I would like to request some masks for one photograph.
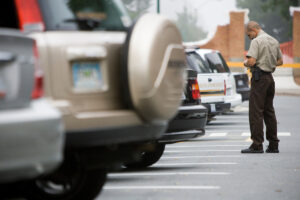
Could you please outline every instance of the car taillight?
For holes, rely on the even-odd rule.
[[[15,3],[18,16],[19,20],[19,25],[21,30],[25,32],[40,31],[44,31],[45,27],[37,1],[38,0],[15,0]]]
[[[224,95],[226,95],[227,89],[226,90],[227,85],[226,87],[226,81],[224,79]]]
[[[197,80],[189,80],[191,86],[192,92],[192,98],[195,100],[199,100],[201,96],[200,97],[200,92],[198,82]]]
[[[36,44],[36,42],[33,47],[34,61],[35,68],[34,71],[34,85],[32,93],[32,99],[37,99],[43,96],[43,73],[41,68],[39,64],[38,56],[38,52]]]

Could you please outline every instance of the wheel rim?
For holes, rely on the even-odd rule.
[[[81,183],[84,177],[83,173],[83,169],[80,164],[79,159],[77,156],[73,156],[68,162],[62,166],[54,173],[49,176],[36,180],[35,183],[36,187],[43,193],[48,194],[46,195],[61,196],[65,196],[76,191],[76,189]]]

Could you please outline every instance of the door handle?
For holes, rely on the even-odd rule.
[[[211,82],[212,80],[212,78],[208,78],[208,81]]]
[[[0,51],[0,64],[14,61],[16,57],[16,55],[10,52],[6,52]]]

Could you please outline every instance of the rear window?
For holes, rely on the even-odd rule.
[[[196,53],[192,52],[193,53],[188,53],[187,56],[187,61],[189,65],[192,69],[197,71],[199,73],[212,73],[212,71],[208,66],[204,64],[204,62],[200,56]]]
[[[131,24],[131,20],[124,7],[120,0],[46,0],[39,0],[39,3],[46,27],[47,30],[110,30],[115,31],[126,30]]]
[[[209,66],[214,73],[229,73],[230,71],[225,61],[220,53],[214,52],[213,53],[209,53],[205,54],[205,59],[206,59]]]

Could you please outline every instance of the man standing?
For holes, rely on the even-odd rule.
[[[241,153],[263,153],[264,132],[263,131],[263,121],[265,122],[266,128],[266,137],[269,142],[269,145],[266,151],[268,153],[279,153],[278,145],[279,141],[277,134],[277,121],[273,105],[273,101],[275,93],[275,84],[271,73],[275,72],[275,67],[283,64],[282,58],[282,54],[280,50],[278,41],[263,31],[258,23],[250,20],[246,27],[246,35],[252,40],[250,46],[249,50],[246,56],[247,58],[244,62],[245,66],[250,68],[252,73],[250,97],[249,102],[249,116],[252,145],[247,149],[242,150]]]

